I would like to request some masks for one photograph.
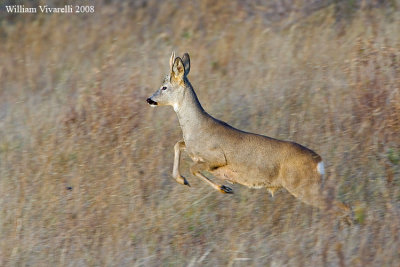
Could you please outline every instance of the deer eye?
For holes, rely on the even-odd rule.
[[[163,85],[162,90],[166,90],[167,88],[168,87],[164,86]]]

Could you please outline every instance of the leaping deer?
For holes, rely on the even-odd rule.
[[[172,177],[179,183],[190,186],[186,178],[180,174],[180,159],[181,153],[184,149],[194,162],[190,169],[191,173],[222,193],[233,193],[232,189],[227,186],[218,184],[203,175],[201,171],[206,171],[222,179],[234,183],[238,183],[251,188],[266,188],[273,195],[277,189],[284,188],[294,196],[307,204],[321,208],[326,208],[326,198],[322,192],[324,171],[324,164],[321,157],[313,151],[299,144],[239,130],[213,117],[206,112],[201,105],[192,86],[187,77],[190,71],[190,58],[186,52],[181,59],[172,53],[170,60],[170,73],[166,76],[162,85],[146,102],[152,106],[160,106],[169,105],[173,107],[178,117],[183,135],[183,140],[177,142],[174,147],[175,152]],[[343,203],[336,202],[337,206],[347,210]]]

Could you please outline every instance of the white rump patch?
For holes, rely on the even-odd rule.
[[[324,164],[322,161],[318,163],[317,168],[318,172],[322,175],[326,174],[325,173]]]

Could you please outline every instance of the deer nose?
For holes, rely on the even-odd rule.
[[[148,99],[146,100],[148,104],[153,105],[157,105],[158,103],[154,101],[150,98],[146,98]]]

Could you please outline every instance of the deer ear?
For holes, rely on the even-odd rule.
[[[169,63],[170,67],[170,70],[172,70],[173,65],[175,58],[175,52],[173,51],[171,55]]]
[[[184,67],[185,71],[185,75],[188,75],[190,71],[190,58],[188,53],[185,53],[182,58],[182,60]]]
[[[185,68],[181,58],[180,57],[176,57],[178,58],[175,58],[172,68],[172,73],[175,78],[182,80],[185,73]]]

